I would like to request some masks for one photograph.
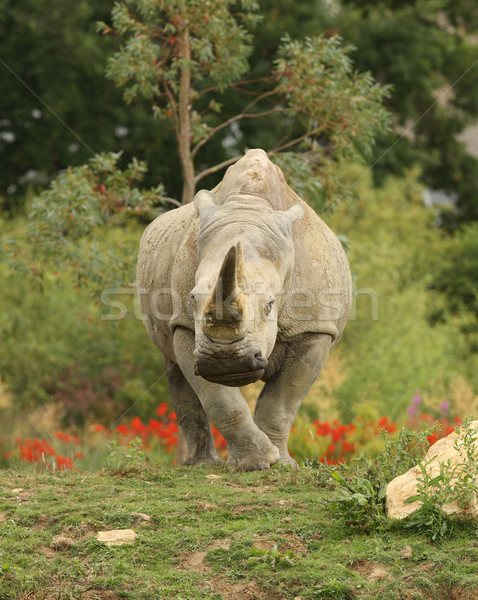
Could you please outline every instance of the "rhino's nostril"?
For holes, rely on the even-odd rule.
[[[267,365],[267,360],[262,356],[261,352],[258,352],[254,354],[254,355],[252,364],[254,369],[258,369],[265,368]]]

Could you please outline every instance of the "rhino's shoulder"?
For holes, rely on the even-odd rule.
[[[188,204],[164,213],[151,222],[144,231],[141,242],[142,247],[146,245],[156,247],[163,244],[167,244],[174,240],[179,241],[185,233],[197,219],[197,212],[192,204]]]

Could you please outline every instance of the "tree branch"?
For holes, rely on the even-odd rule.
[[[247,113],[251,108],[261,100],[275,93],[274,91],[269,91],[256,98],[245,108],[243,112],[227,120],[214,128],[212,128],[206,136],[196,144],[192,151],[192,156],[194,157],[202,146],[203,146],[217,133],[237,121],[247,118],[259,118],[271,115],[272,114],[282,112],[287,109],[283,107],[277,107],[258,113]]]
[[[183,206],[182,205],[178,200],[168,197],[164,196],[160,196],[160,198],[163,202],[167,202],[175,205],[179,207]]]
[[[206,169],[197,174],[194,179],[196,185],[200,180],[209,175],[216,172],[221,169],[231,165],[238,161],[242,156],[237,156],[222,162],[212,167]]]

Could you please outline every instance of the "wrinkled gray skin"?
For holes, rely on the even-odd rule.
[[[295,466],[287,447],[289,432],[301,402],[322,369],[330,350],[339,340],[349,315],[351,300],[351,280],[348,262],[339,240],[316,214],[288,186],[280,169],[271,163],[263,150],[251,150],[228,170],[220,184],[211,191],[199,191],[193,203],[164,214],[149,225],[142,238],[137,269],[137,282],[140,305],[148,334],[161,351],[168,377],[172,401],[187,444],[187,464],[217,462],[209,424],[209,418],[228,442],[228,466],[235,472],[265,469],[276,463]],[[253,418],[238,387],[260,379],[265,382]]]

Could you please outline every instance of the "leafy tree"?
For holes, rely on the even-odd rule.
[[[160,139],[154,134],[153,117],[140,103],[134,107],[125,107],[120,94],[105,78],[107,56],[119,46],[114,36],[99,35],[96,30],[96,20],[107,18],[111,11],[112,0],[80,0],[70,3],[59,0],[0,0],[0,37],[2,41],[0,68],[0,153],[0,209],[12,214],[21,209],[29,196],[43,187],[62,170],[68,167],[83,164],[98,152],[123,151],[120,165],[124,168],[134,155],[140,157],[152,167],[145,178],[145,185],[156,186],[162,178],[175,191],[179,184],[163,166],[172,141],[164,131]]]
[[[460,328],[468,340],[470,349],[478,354],[478,344],[477,340],[478,328],[478,291],[476,283],[478,279],[478,223],[472,223],[465,227],[452,238],[447,255],[441,263],[430,287],[441,292],[445,295],[446,301],[442,306],[435,307],[431,315],[432,322],[441,323],[450,320],[449,312],[455,317],[459,316]]]
[[[337,2],[322,0],[306,3],[294,3],[283,0],[262,0],[261,7],[266,19],[254,55],[269,62],[284,27],[294,38],[318,33],[337,34],[356,48],[351,56],[359,70],[369,70],[379,83],[392,85],[392,92],[384,103],[394,116],[393,131],[378,136],[371,161],[376,183],[382,184],[389,173],[402,174],[411,166],[418,163],[422,166],[422,179],[429,188],[444,191],[457,196],[456,203],[458,211],[444,214],[446,224],[452,228],[462,222],[478,219],[478,204],[475,191],[478,185],[478,162],[467,150],[459,135],[471,123],[476,122],[478,114],[478,44],[474,33],[478,25],[478,6],[475,2],[447,0],[344,0]]]
[[[478,4],[464,1],[437,0],[410,0],[403,2],[388,0],[373,3],[366,0],[345,0],[336,22],[342,36],[357,47],[354,59],[360,69],[369,69],[381,84],[392,84],[393,91],[386,104],[394,115],[396,126],[394,135],[384,135],[376,147],[375,160],[379,160],[375,174],[397,172],[417,161],[422,165],[424,182],[431,188],[457,194],[458,214],[447,214],[447,221],[452,225],[465,221],[478,219],[478,205],[476,194],[478,183],[478,161],[469,154],[458,136],[472,122],[478,117],[478,44],[473,34],[478,24]],[[397,143],[397,134],[403,136]]]
[[[152,102],[154,114],[161,120],[169,120],[173,126],[184,183],[182,201],[191,202],[197,184],[209,175],[235,162],[241,153],[234,143],[230,157],[216,165],[201,164],[197,170],[199,152],[214,137],[220,137],[223,143],[229,143],[235,125],[248,120],[273,117],[277,136],[266,148],[271,156],[288,151],[281,164],[292,173],[297,169],[311,177],[327,182],[325,197],[328,202],[339,191],[332,172],[336,162],[346,157],[356,159],[362,153],[369,151],[375,135],[386,127],[387,115],[381,104],[387,90],[374,83],[370,75],[354,73],[349,46],[342,47],[338,38],[315,37],[299,42],[284,37],[272,71],[258,80],[240,79],[249,71],[248,58],[252,49],[252,38],[248,28],[257,22],[257,3],[252,0],[232,1],[215,0],[179,2],[175,0],[129,0],[116,4],[112,14],[112,26],[100,22],[101,31],[122,36],[122,47],[109,61],[108,76],[125,89],[124,96],[127,104],[140,97]],[[239,113],[221,120],[222,107],[221,96],[227,89],[252,94]],[[239,130],[241,150],[248,142]]]
[[[162,194],[162,187],[145,190],[138,188],[147,171],[146,165],[134,159],[124,170],[118,167],[120,153],[99,154],[86,165],[70,168],[51,183],[50,187],[32,201],[29,211],[30,218],[26,227],[25,235],[7,241],[7,261],[12,267],[26,275],[32,275],[42,289],[45,275],[54,272],[58,278],[69,279],[76,285],[88,284],[96,292],[104,286],[120,285],[126,281],[132,280],[136,254],[129,239],[126,243],[116,242],[106,249],[100,245],[98,233],[104,225],[123,227],[128,218],[142,217],[147,222],[157,215],[155,207]],[[31,245],[36,251],[31,253]]]
[[[114,31],[125,40],[109,62],[109,76],[124,87],[127,103],[139,97],[150,100],[157,119],[159,137],[164,123],[170,123],[175,133],[184,184],[183,202],[191,201],[197,184],[206,177],[235,162],[243,151],[233,148],[230,156],[216,165],[201,164],[197,173],[195,163],[203,147],[214,138],[226,141],[233,125],[246,121],[273,117],[278,124],[273,132],[277,137],[268,149],[285,170],[291,183],[303,197],[322,209],[344,190],[336,174],[337,168],[345,159],[354,160],[371,149],[375,134],[386,125],[388,116],[381,103],[386,90],[374,83],[370,75],[354,73],[349,47],[342,47],[338,38],[308,38],[301,43],[284,37],[271,74],[258,81],[237,80],[248,68],[247,58],[251,49],[251,36],[242,23],[256,22],[255,3],[247,0],[241,3],[242,12],[233,13],[234,3],[216,0],[205,3],[195,0],[179,3],[169,0],[131,0],[114,5],[112,30],[102,23],[101,30],[109,34]],[[164,185],[145,191],[136,186],[146,176],[146,165],[134,158],[124,169],[119,163],[120,153],[99,155],[85,165],[69,168],[31,203],[27,237],[35,242],[35,258],[22,250],[29,245],[24,239],[7,244],[10,264],[34,277],[41,286],[44,273],[58,272],[68,276],[77,284],[88,282],[96,288],[126,281],[135,253],[120,244],[100,253],[96,240],[100,228],[105,225],[122,225],[126,211],[150,221],[157,206],[167,200],[178,203],[164,195]],[[224,118],[220,101],[222,92],[228,89],[238,92],[243,88],[252,93],[240,113]]]

